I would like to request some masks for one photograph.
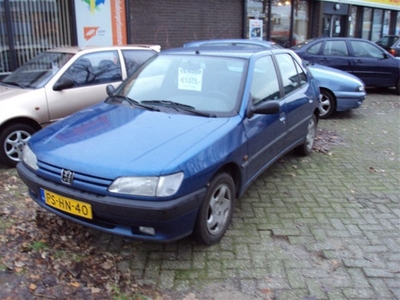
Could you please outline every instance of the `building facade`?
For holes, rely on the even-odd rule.
[[[6,74],[44,49],[66,45],[95,45],[98,40],[103,44],[124,43],[159,44],[164,49],[181,46],[184,42],[201,39],[240,38],[273,40],[285,47],[290,47],[309,38],[324,36],[352,36],[377,41],[381,36],[389,34],[400,34],[400,0],[336,0],[332,1],[318,0],[184,0],[163,1],[157,0],[47,0],[0,0],[0,73]],[[117,12],[119,17],[108,12],[109,8]],[[122,38],[112,38],[118,34]]]

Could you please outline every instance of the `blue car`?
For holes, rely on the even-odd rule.
[[[347,72],[314,63],[305,62],[308,66],[308,68],[316,79],[320,89],[321,104],[320,113],[320,118],[324,119],[328,118],[336,112],[345,111],[349,111],[357,108],[361,106],[367,95],[364,83],[357,77]],[[200,47],[223,46],[255,48],[284,48],[281,46],[271,41],[242,39],[215,39],[213,40],[199,40],[186,43],[182,46],[186,48],[193,47]]]
[[[362,80],[367,87],[378,87],[395,88],[396,94],[400,95],[400,59],[393,56],[385,50],[376,44],[368,40],[356,38],[344,37],[339,38],[327,37],[320,37],[322,38],[311,39],[297,45],[292,48],[301,58],[309,62],[325,65],[351,73]]]
[[[309,71],[292,51],[287,49],[268,50],[264,49],[243,50],[225,47],[221,50],[215,49],[179,49],[164,51],[154,57],[115,90],[112,86],[108,87],[108,98],[103,102],[74,114],[35,133],[24,148],[22,161],[16,166],[19,176],[28,187],[30,196],[42,207],[58,215],[83,225],[114,234],[153,241],[171,241],[193,234],[199,242],[208,245],[216,243],[223,237],[231,220],[235,201],[261,173],[278,159],[293,149],[302,156],[312,152],[319,114],[319,93],[317,83]]]
[[[334,112],[349,111],[355,109],[361,106],[367,95],[364,84],[360,79],[355,76],[344,71],[321,65],[315,64],[308,64],[309,69],[317,81],[320,91],[321,104],[320,111],[320,118],[323,119],[329,118]]]

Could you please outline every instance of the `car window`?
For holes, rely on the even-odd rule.
[[[300,78],[305,74],[298,74],[296,67],[295,62],[292,57],[288,54],[279,54],[276,56],[277,60],[277,61],[282,77],[285,95],[290,93],[295,90],[301,86],[300,82],[305,80]]]
[[[156,54],[155,52],[148,50],[122,50],[122,52],[127,71],[127,75],[129,76],[133,74],[143,63]]]
[[[300,86],[302,86],[306,84],[307,82],[307,78],[305,73],[303,69],[296,60],[293,60],[297,70]]]
[[[171,102],[186,106],[190,106],[194,110],[216,113],[231,114],[235,112],[238,101],[243,79],[246,73],[245,61],[241,59],[215,57],[197,56],[159,55],[132,75],[119,89],[123,95],[145,104],[153,103],[159,101],[166,103]]]
[[[3,82],[14,84],[22,87],[37,88],[43,87],[61,67],[63,67],[74,55],[69,53],[49,52],[45,51],[40,54],[27,62],[3,79]]]
[[[74,81],[74,87],[78,87],[96,84],[110,83],[122,80],[121,69],[120,63],[118,57],[118,53],[115,49],[114,51],[103,51],[84,55],[77,59],[68,69],[63,76],[67,76]]]
[[[256,104],[262,101],[272,100],[276,100],[280,98],[280,90],[277,75],[273,61],[271,56],[267,56],[261,58],[257,60],[254,66],[253,74],[253,78],[251,88],[251,92],[253,103]]]
[[[385,54],[383,50],[376,46],[372,44],[362,41],[350,41],[351,45],[354,50],[354,54],[357,58],[358,57],[377,58],[380,59],[384,58]]]
[[[322,42],[319,42],[314,45],[310,46],[310,47],[307,51],[308,54],[318,54],[322,45]]]
[[[346,43],[345,41],[326,41],[323,51],[323,55],[334,56],[348,56],[348,52],[347,48]]]

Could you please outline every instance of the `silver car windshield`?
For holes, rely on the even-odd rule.
[[[44,86],[53,76],[62,67],[75,55],[70,53],[48,52],[43,52],[27,62],[2,80],[2,83],[18,86],[24,88],[40,88]]]
[[[181,107],[187,106],[196,111],[200,111],[210,113],[234,113],[238,108],[242,84],[246,71],[246,60],[238,58],[202,56],[166,55],[160,55],[142,68],[121,87],[120,93],[143,104],[171,107],[172,102],[177,110]]]

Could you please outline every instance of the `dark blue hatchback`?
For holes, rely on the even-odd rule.
[[[400,95],[400,59],[393,56],[385,50],[374,43],[365,39],[351,38],[346,38],[320,38],[308,40],[291,48],[302,58],[310,62],[324,65],[346,71],[358,77],[369,87],[396,87],[396,93]]]
[[[291,50],[284,49],[270,50],[217,49],[197,48],[169,50],[158,54],[115,90],[108,88],[109,97],[102,103],[81,111],[50,126],[32,136],[23,152],[23,160],[17,166],[18,173],[29,189],[29,194],[39,205],[56,214],[89,227],[124,236],[157,241],[172,241],[194,233],[197,239],[204,244],[214,244],[223,237],[231,220],[235,200],[242,195],[254,179],[281,156],[294,149],[304,156],[312,151],[319,113],[318,86],[308,70]]]

